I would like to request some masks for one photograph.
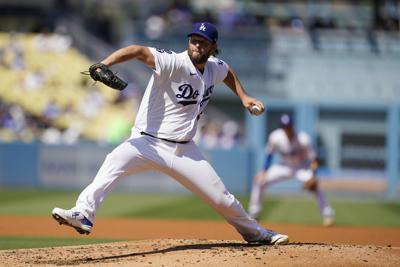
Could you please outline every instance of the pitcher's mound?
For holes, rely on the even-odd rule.
[[[400,266],[400,248],[394,247],[341,245],[310,243],[293,243],[282,246],[269,246],[250,244],[238,241],[202,240],[168,239],[157,239],[151,240],[133,241],[91,245],[32,249],[24,249],[0,251],[0,266],[31,266],[40,265],[53,266],[68,265],[73,266],[77,265],[84,266],[205,266],[209,267],[214,266],[220,267],[229,266],[315,266]]]

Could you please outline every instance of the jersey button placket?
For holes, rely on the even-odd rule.
[[[205,85],[206,87],[203,77],[201,75],[197,75],[197,77],[200,81],[201,83],[201,87],[200,85],[199,89],[202,88],[202,90],[199,90],[199,99],[197,101],[197,107],[195,111],[195,113],[194,115],[197,121],[197,117],[200,113],[201,109],[201,105],[200,105],[204,95]]]

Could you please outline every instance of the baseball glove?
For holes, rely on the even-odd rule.
[[[128,84],[120,78],[113,71],[112,72],[108,66],[102,63],[95,63],[89,67],[89,71],[87,72],[82,72],[83,74],[87,74],[91,76],[91,78],[95,81],[99,81],[108,86],[112,88],[120,91],[126,88]]]

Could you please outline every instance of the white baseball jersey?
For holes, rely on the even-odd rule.
[[[270,154],[271,153],[280,155],[282,162],[272,165],[257,178],[259,179],[254,179],[249,204],[249,212],[253,218],[259,217],[263,203],[263,196],[265,189],[270,185],[282,181],[294,178],[303,183],[305,183],[316,177],[314,171],[309,164],[316,158],[316,154],[311,144],[309,136],[304,132],[297,132],[290,141],[285,131],[281,128],[275,130],[270,134],[266,148],[266,153]],[[322,192],[317,188],[316,195],[317,199],[322,216],[333,216],[333,211]]]
[[[247,241],[255,241],[264,239],[271,234],[248,216],[240,203],[226,188],[219,176],[202,154],[194,142],[182,143],[171,142],[167,140],[180,141],[190,141],[196,132],[197,118],[209,100],[214,86],[224,80],[228,71],[228,66],[222,61],[213,57],[208,60],[203,74],[197,71],[190,59],[187,52],[176,54],[172,52],[150,48],[155,58],[155,69],[144,95],[130,138],[125,141],[108,154],[92,183],[85,188],[79,196],[74,209],[80,212],[93,223],[95,219],[97,209],[115,185],[126,176],[146,171],[159,171],[172,177],[192,192],[200,197],[227,220]],[[142,131],[159,138],[141,134]]]
[[[199,72],[193,64],[190,59],[187,51],[177,54],[173,52],[153,48],[149,48],[155,59],[155,69],[145,91],[136,119],[134,127],[141,131],[145,132],[158,137],[176,141],[188,141],[192,139],[196,132],[198,115],[202,112],[209,100],[213,91],[214,86],[222,82],[228,74],[228,65],[221,60],[215,57],[210,57],[207,62],[203,73]]]
[[[294,167],[299,167],[310,162],[315,159],[316,155],[314,150],[312,147],[309,136],[304,132],[298,132],[291,141],[286,134],[283,129],[280,128],[275,130],[270,134],[266,148],[266,153],[275,153],[279,154],[282,158],[282,163],[289,166]]]

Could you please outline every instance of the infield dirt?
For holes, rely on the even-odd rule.
[[[291,244],[283,246],[263,246],[245,243],[230,225],[221,221],[193,221],[171,220],[135,219],[98,219],[93,233],[89,236],[80,236],[72,229],[59,225],[49,217],[23,217],[1,216],[0,221],[0,234],[11,236],[49,236],[87,238],[109,238],[135,240],[103,244],[49,248],[9,250],[0,251],[0,266],[146,266],[216,266],[220,267],[247,266],[400,266],[400,228],[347,227],[337,226],[328,229],[321,226],[279,225],[264,224],[264,226],[289,235],[291,239]]]

